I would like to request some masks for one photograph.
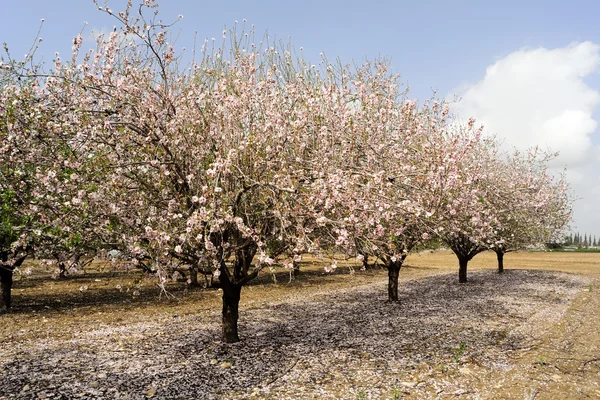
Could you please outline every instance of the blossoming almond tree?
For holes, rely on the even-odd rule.
[[[80,162],[70,150],[71,144],[56,121],[56,116],[61,112],[40,77],[39,65],[29,65],[32,58],[31,53],[21,62],[13,60],[6,47],[6,57],[2,58],[0,77],[2,88],[0,95],[0,184],[2,227],[0,234],[0,249],[4,304],[7,308],[11,306],[10,294],[13,273],[35,249],[36,255],[49,254],[62,246],[71,246],[79,241],[81,224],[77,225],[73,221],[82,221],[81,216],[86,214],[86,219],[93,218],[93,214],[86,211],[82,206],[80,185],[75,170]]]
[[[483,127],[475,128],[475,119],[470,119],[467,125],[453,124],[449,130],[448,145],[453,149],[448,155],[453,161],[446,173],[443,194],[444,198],[443,203],[446,212],[437,212],[434,224],[434,232],[447,244],[457,257],[459,262],[459,282],[467,282],[467,263],[476,255],[488,249],[493,230],[496,223],[493,205],[489,200],[488,191],[492,189],[487,183],[486,179],[497,157],[498,149],[496,142],[492,139],[482,137]]]
[[[392,90],[396,85],[393,79],[382,80],[384,64],[380,64],[376,73],[371,75],[364,71],[359,75],[364,81],[357,81],[363,86],[367,83],[372,86],[369,91],[359,98],[361,109],[353,113],[353,124],[348,130],[349,140],[354,144],[352,156],[344,158],[358,161],[348,169],[348,176],[338,190],[344,194],[337,207],[338,216],[334,217],[343,227],[337,228],[336,246],[345,246],[350,250],[358,245],[359,259],[369,254],[383,260],[388,270],[388,301],[397,301],[399,271],[409,251],[421,241],[429,238],[432,229],[430,217],[440,209],[442,202],[439,166],[448,147],[445,142],[445,126],[449,108],[434,101],[426,103],[419,108],[414,101],[398,99],[398,94]]]
[[[561,238],[568,227],[571,216],[572,200],[563,174],[557,179],[548,172],[548,163],[557,155],[534,148],[524,153],[516,151],[509,157],[498,157],[496,168],[491,168],[487,183],[491,188],[489,200],[495,204],[497,226],[494,227],[491,248],[497,255],[499,273],[504,271],[504,253],[521,249],[528,245],[550,242]]]
[[[54,74],[46,80],[49,92],[60,87],[62,98],[70,101],[63,114],[63,127],[77,144],[77,155],[84,155],[89,165],[86,176],[95,184],[82,194],[99,212],[97,230],[114,232],[119,241],[115,245],[132,255],[135,261],[149,260],[159,269],[176,259],[214,274],[223,293],[223,339],[228,342],[238,341],[237,324],[241,288],[256,276],[261,268],[272,265],[279,251],[298,255],[315,247],[313,232],[324,195],[317,190],[325,180],[320,172],[332,137],[324,132],[339,130],[340,106],[339,86],[329,84],[319,72],[301,60],[295,60],[290,52],[274,47],[259,49],[252,42],[253,36],[232,32],[229,47],[211,49],[210,41],[203,47],[203,59],[186,70],[180,69],[172,46],[167,43],[168,27],[154,19],[146,20],[143,12],[153,2],[144,2],[136,15],[130,3],[126,10],[116,14],[106,7],[101,9],[119,20],[121,28],[105,37],[99,37],[95,51],[84,54],[82,62],[76,62],[82,38],[75,37],[73,62],[56,66]],[[75,122],[68,128],[67,121]]]
[[[4,48],[6,55],[0,58],[0,166],[0,280],[2,287],[2,306],[8,310],[11,306],[11,292],[14,270],[21,265],[30,252],[30,238],[33,230],[39,220],[35,216],[37,210],[32,205],[34,186],[31,177],[35,175],[34,167],[25,152],[29,146],[25,135],[19,135],[18,124],[23,120],[27,121],[30,117],[22,111],[32,97],[31,93],[35,90],[32,82],[20,82],[18,75],[12,72],[23,68],[24,62],[19,63],[11,59],[6,44]]]

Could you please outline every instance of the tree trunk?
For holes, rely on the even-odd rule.
[[[52,253],[52,256],[56,259],[59,273],[58,274],[58,279],[65,279],[66,277],[66,263],[64,255],[64,253],[54,252],[56,253]]]
[[[398,284],[399,274],[402,264],[402,263],[398,261],[393,262],[389,260],[387,264],[388,274],[388,301],[393,302],[398,302]]]
[[[193,286],[199,286],[198,277],[198,272],[197,267],[193,266],[190,266],[189,269],[190,281],[190,285]]]
[[[369,256],[367,254],[363,254],[362,267],[365,270],[367,270],[369,266],[368,263]]]
[[[241,291],[241,285],[232,284],[228,282],[222,285],[223,292],[222,301],[223,299],[222,318],[222,332],[223,340],[227,343],[232,343],[239,342],[238,330],[239,306]]]
[[[233,274],[231,274],[223,258],[220,263],[219,273],[219,286],[223,291],[222,299],[223,303],[222,314],[222,335],[224,342],[229,343],[239,342],[238,329],[239,305],[242,286],[258,276],[258,269],[249,274],[248,272],[251,266],[252,259],[256,253],[257,247],[252,245],[240,248],[236,251],[236,255]]]
[[[58,278],[61,279],[65,279],[66,277],[66,266],[64,262],[59,262],[58,265],[59,269],[59,273]]]
[[[465,257],[458,257],[459,259],[459,283],[463,283],[467,282],[467,266],[469,259]]]
[[[13,281],[13,275],[14,269],[20,267],[24,261],[27,255],[23,255],[15,260],[15,262],[11,265],[3,265],[0,263],[0,283],[2,290],[2,303],[6,309],[10,309],[12,304],[11,303],[11,292]],[[4,263],[8,262],[8,253],[3,253],[0,257],[0,262]]]
[[[498,268],[498,273],[503,273],[504,271],[503,261],[504,253],[503,251],[496,251],[497,256]]]
[[[0,279],[2,291],[2,304],[7,310],[11,308],[11,291],[13,280],[13,269],[7,266],[0,265]]]
[[[295,278],[299,276],[301,271],[300,268],[300,263],[294,260],[292,262],[292,277]]]

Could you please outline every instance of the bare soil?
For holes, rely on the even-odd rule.
[[[379,268],[351,273],[347,265],[326,276],[316,262],[303,263],[303,273],[291,283],[286,273],[277,274],[277,284],[268,273],[243,290],[240,317],[241,343],[225,344],[220,341],[220,291],[188,288],[182,283],[172,283],[167,296],[137,272],[122,272],[96,265],[84,275],[57,282],[42,271],[15,283],[13,312],[0,315],[0,399],[322,399],[600,399],[600,253],[509,253],[505,258],[506,273],[496,274],[494,253],[479,254],[469,265],[469,283],[457,284],[457,260],[448,252],[423,252],[409,256],[401,272],[400,302],[386,303],[387,272]]]

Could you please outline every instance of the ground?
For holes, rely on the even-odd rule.
[[[241,343],[225,344],[220,341],[220,292],[215,290],[186,290],[183,284],[172,283],[168,297],[135,272],[125,273],[96,266],[80,277],[58,282],[41,273],[15,283],[13,312],[0,315],[0,399],[67,399],[78,398],[127,399],[322,399],[559,399],[600,398],[600,253],[509,253],[505,258],[506,273],[496,274],[494,253],[480,254],[469,266],[469,283],[457,284],[457,259],[445,252],[411,254],[401,272],[399,303],[386,303],[386,272],[379,269],[349,273],[349,268],[340,266],[334,275],[323,275],[319,265],[303,265],[304,274],[290,283],[287,274],[278,274],[276,284],[268,274],[243,290],[240,314]]]

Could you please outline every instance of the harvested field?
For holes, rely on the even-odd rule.
[[[457,284],[456,260],[447,252],[426,252],[409,256],[406,267],[401,272],[400,303],[386,303],[386,272],[378,269],[350,274],[341,266],[336,274],[323,276],[319,266],[305,268],[300,278],[287,285],[286,274],[279,275],[277,285],[265,278],[243,290],[240,315],[241,343],[227,344],[220,342],[220,292],[212,290],[183,291],[181,285],[171,288],[176,298],[158,298],[158,290],[138,277],[100,270],[68,281],[53,281],[42,275],[15,284],[15,311],[0,316],[0,399],[69,399],[73,398],[134,399],[180,399],[191,398],[222,399],[397,399],[506,399],[600,398],[600,254],[558,253],[516,253],[505,256],[506,274],[494,273],[494,253],[478,255],[470,266],[469,283]],[[137,286],[140,294],[132,297],[126,285]]]

